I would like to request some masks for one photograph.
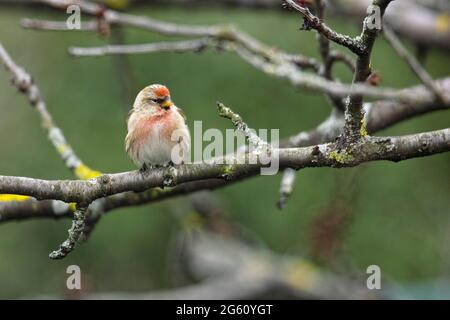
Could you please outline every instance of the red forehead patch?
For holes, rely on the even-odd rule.
[[[162,97],[169,96],[170,94],[169,89],[168,91],[167,87],[163,86],[160,86],[155,89],[155,91],[156,95]]]

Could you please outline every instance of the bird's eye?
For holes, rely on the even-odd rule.
[[[164,99],[159,98],[157,99],[149,99],[150,101],[156,104],[161,104],[166,100]]]

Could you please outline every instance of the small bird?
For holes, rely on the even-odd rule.
[[[125,141],[125,148],[127,153],[132,160],[141,170],[145,170],[149,168],[184,163],[188,158],[190,150],[191,139],[184,112],[179,108],[175,106],[171,100],[170,93],[166,86],[159,84],[153,84],[146,87],[139,92],[136,98],[132,109],[129,114],[127,122],[128,131]]]

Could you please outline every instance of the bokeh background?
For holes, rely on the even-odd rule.
[[[134,55],[128,57],[72,58],[66,53],[69,46],[93,46],[120,41],[127,43],[143,43],[168,39],[145,31],[126,28],[113,31],[113,37],[105,39],[88,32],[42,32],[22,29],[18,22],[24,17],[63,20],[64,14],[50,9],[0,6],[0,40],[16,61],[32,74],[43,94],[56,123],[63,129],[69,142],[86,164],[104,172],[118,172],[135,169],[124,152],[123,141],[126,133],[125,118],[134,96],[143,86],[157,82],[166,84],[171,90],[174,101],[186,111],[190,122],[202,119],[204,128],[230,128],[230,123],[217,115],[215,102],[220,99],[238,112],[255,128],[279,128],[282,138],[316,126],[329,114],[330,108],[323,96],[293,88],[287,83],[260,73],[231,53],[218,53],[211,49],[202,53]],[[398,163],[376,162],[349,169],[306,169],[299,172],[295,192],[282,212],[275,207],[281,176],[257,177],[214,192],[226,201],[232,219],[244,228],[264,246],[280,254],[305,257],[324,269],[349,277],[364,272],[369,264],[381,266],[383,280],[400,288],[395,297],[450,297],[447,280],[450,276],[449,154],[443,154]],[[116,210],[102,219],[88,242],[78,248],[64,261],[51,261],[47,256],[66,236],[70,220],[34,220],[0,225],[0,298],[15,298],[65,295],[66,266],[77,263],[89,282],[89,291],[119,291],[138,292],[169,288],[174,285],[170,261],[175,237],[185,225],[185,217],[193,210],[188,199],[182,197],[141,207]],[[71,175],[53,149],[40,126],[40,119],[27,101],[9,82],[9,76],[2,68],[0,75],[0,174],[50,179],[72,179]],[[300,21],[297,15],[274,10],[161,6],[140,6],[127,9],[132,12],[174,22],[194,24],[232,23],[274,47],[318,57],[314,32],[298,32]],[[378,40],[374,51],[372,66],[381,73],[384,86],[402,87],[417,84],[417,80],[384,40]],[[449,116],[444,112],[437,112],[404,122],[377,134],[398,135],[449,127]],[[444,52],[431,49],[425,65],[435,79],[450,75],[449,56]],[[329,17],[328,21],[339,31],[356,35],[359,25]],[[342,80],[349,81],[352,75],[342,67],[338,67],[336,73]]]

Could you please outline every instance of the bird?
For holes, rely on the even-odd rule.
[[[171,166],[184,163],[189,158],[191,141],[189,130],[186,121],[187,119],[185,113],[172,102],[169,89],[165,86],[160,84],[152,84],[141,90],[137,95],[127,120],[127,127],[128,131],[125,140],[125,149],[127,154],[136,165],[142,171],[157,167]]]

